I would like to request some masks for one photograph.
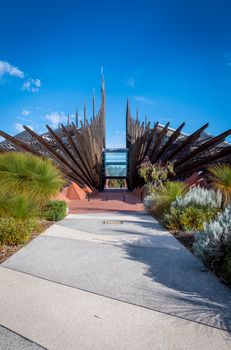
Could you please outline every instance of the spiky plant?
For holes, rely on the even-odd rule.
[[[186,192],[187,188],[185,184],[182,182],[170,182],[170,181],[163,184],[161,188],[152,195],[153,200],[153,204],[151,208],[150,209],[155,215],[159,216],[163,216],[164,213],[170,208],[171,204],[175,201],[177,197],[182,195]]]
[[[231,201],[231,166],[227,164],[217,164],[212,166],[208,169],[210,174],[211,184],[212,184],[214,188],[218,189],[222,192],[223,196],[223,207],[227,206]]]
[[[64,183],[64,180],[62,174],[59,169],[55,166],[51,160],[45,159],[29,154],[20,152],[4,153],[0,154],[0,198],[11,198],[15,196],[21,196],[38,205],[45,205],[49,199],[57,194]]]
[[[34,218],[38,216],[39,215],[39,211],[35,203],[34,203],[30,200],[22,196],[18,196],[3,198],[0,201],[0,216],[3,217],[12,217],[16,219],[24,220]]]

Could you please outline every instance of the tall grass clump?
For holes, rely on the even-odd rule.
[[[62,174],[59,169],[55,166],[51,160],[41,158],[27,153],[19,152],[0,153],[0,198],[5,199],[17,196],[21,196],[38,205],[45,205],[49,199],[54,196],[57,195],[64,182]]]
[[[13,153],[9,152],[0,154],[0,244],[12,245],[25,243],[29,238],[38,225],[38,219],[43,215],[43,211],[51,197],[57,195],[64,182],[63,176],[58,168],[53,164],[51,160],[44,159],[27,153],[17,152]]]
[[[211,183],[214,188],[219,190],[222,193],[223,197],[223,202],[222,204],[223,208],[227,206],[231,201],[231,166],[227,164],[217,164],[212,166],[207,170],[209,170]]]
[[[31,219],[38,217],[40,213],[38,207],[30,200],[22,196],[17,195],[12,197],[6,198],[0,200],[0,217],[11,217],[13,218],[22,220]]]
[[[169,181],[165,183],[151,194],[145,198],[144,203],[145,206],[147,210],[151,212],[155,216],[162,218],[164,214],[168,211],[171,205],[171,203],[175,201],[177,197],[182,195],[186,192],[187,188],[185,184],[182,182],[173,182]]]

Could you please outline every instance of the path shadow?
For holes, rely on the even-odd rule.
[[[196,322],[226,330],[231,331],[231,289],[224,285],[211,273],[202,271],[203,264],[184,247],[157,222],[145,214],[137,213],[135,222],[124,219],[122,225],[108,226],[109,234],[121,235],[136,236],[136,240],[127,241],[118,247],[121,251],[121,258],[128,259],[143,265],[144,267],[138,270],[145,275],[150,283],[146,283],[144,279],[137,286],[137,291],[143,298],[141,305],[172,315]],[[59,225],[77,228],[76,223],[76,219],[70,219],[59,222]],[[92,228],[91,232],[96,233],[97,228]],[[84,232],[83,226],[80,230]],[[103,230],[102,235],[106,233]]]
[[[152,238],[152,246],[145,245],[145,240],[139,245],[136,243],[125,243],[122,248],[125,254],[125,258],[139,262],[145,265],[146,268],[144,274],[152,280],[154,284],[157,283],[163,286],[166,293],[166,286],[169,290],[169,303],[161,304],[161,295],[160,298],[160,304],[158,310],[187,319],[195,321],[204,324],[231,331],[231,289],[221,283],[215,276],[208,272],[203,271],[201,262],[188,251],[172,236],[163,236],[159,235]]]

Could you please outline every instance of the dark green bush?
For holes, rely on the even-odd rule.
[[[227,282],[231,284],[231,252],[228,252],[225,256],[222,268],[222,273]]]
[[[44,216],[46,220],[53,221],[57,221],[61,220],[66,216],[67,212],[67,205],[65,201],[54,200],[49,202],[48,203],[44,211]]]
[[[214,208],[202,206],[200,206],[193,204],[195,205],[191,205],[184,207],[171,207],[169,213],[165,215],[166,224],[168,228],[174,231],[181,231],[179,230],[188,231],[193,231],[202,230],[205,223],[213,219],[216,215],[218,211]]]
[[[0,218],[0,244],[3,245],[13,245],[24,244],[30,237],[35,227],[35,221],[31,219],[25,220],[21,220],[10,217],[8,217],[2,218],[4,217]]]

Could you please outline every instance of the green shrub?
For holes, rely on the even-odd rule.
[[[201,207],[193,206],[194,205],[187,207],[183,210],[181,217],[181,225],[183,230],[186,231],[194,231],[203,230],[204,223],[209,221],[213,219],[217,212],[214,208],[207,207]]]
[[[227,282],[231,284],[231,251],[227,253],[226,252],[221,270],[222,271],[222,275],[223,275]]]
[[[170,181],[165,183],[160,187],[156,191],[145,198],[144,203],[144,204],[148,211],[151,211],[154,215],[155,216],[162,218],[164,215],[166,211],[168,211],[173,201],[174,202],[175,201],[177,197],[183,194],[186,190],[186,186],[184,183],[180,182],[172,182]]]
[[[30,237],[34,229],[35,225],[35,224],[34,220],[28,219],[30,220],[21,220],[10,217],[6,218],[0,218],[0,244],[3,245],[13,245],[24,244]]]
[[[48,203],[44,211],[44,216],[46,220],[53,221],[57,221],[61,220],[66,216],[67,212],[67,205],[65,201],[53,200]]]
[[[6,198],[7,197],[22,196],[29,199],[31,201],[40,205],[44,205],[51,197],[57,194],[64,183],[63,177],[60,171],[51,160],[41,158],[28,153],[18,152],[9,152],[0,154],[0,197]]]
[[[171,206],[165,215],[165,220],[166,226],[170,229],[174,231],[195,231],[202,230],[205,223],[209,221],[214,219],[218,213],[221,207],[222,200],[222,196],[220,192],[212,189],[209,190],[204,188],[198,187],[193,187],[184,195],[177,196],[176,200],[172,202]]]
[[[148,195],[154,195],[156,192],[156,188],[153,183],[149,183],[145,184],[145,193]]]
[[[147,195],[144,199],[144,206],[146,210],[147,211],[149,212],[152,208],[154,204],[155,196],[154,194],[151,194]]]
[[[12,217],[18,219],[24,220],[29,218],[33,218],[37,216],[38,216],[38,210],[37,206],[28,199],[22,196],[16,196],[14,197],[6,197],[1,199],[0,204],[0,216],[3,217]]]
[[[182,195],[186,191],[186,187],[184,183],[180,182],[174,182],[168,181],[170,182],[167,182],[160,188],[158,192],[155,196],[155,205],[153,209],[154,212],[157,216],[162,217],[165,213],[165,212],[169,210],[171,205],[176,199],[177,197]]]
[[[174,168],[173,163],[170,162],[164,163],[159,162],[152,164],[147,156],[146,156],[144,160],[139,167],[138,172],[139,176],[144,179],[145,183],[147,184],[152,183],[155,187],[159,187],[160,186],[167,181],[169,175],[173,175],[174,173]]]
[[[181,231],[179,230],[188,231],[195,231],[202,230],[205,223],[209,221],[215,217],[217,213],[217,209],[209,207],[198,206],[194,204],[195,205],[191,205],[184,207],[176,207],[178,208],[172,206],[169,211],[165,216],[165,220],[166,226],[170,229],[174,231]]]
[[[172,231],[176,232],[181,230],[181,220],[182,210],[181,208],[177,208],[171,207],[168,213],[166,213],[164,218],[165,222],[165,225]]]

